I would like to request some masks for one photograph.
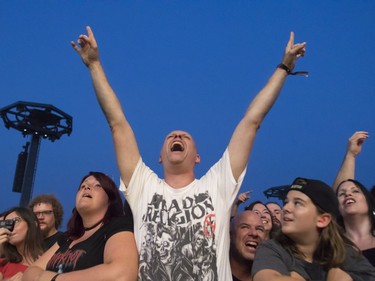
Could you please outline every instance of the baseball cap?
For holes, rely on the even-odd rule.
[[[324,211],[331,214],[335,217],[339,214],[338,207],[338,201],[336,196],[332,188],[328,185],[322,181],[318,180],[298,177],[293,182],[290,187],[289,191],[292,190],[300,191],[301,192],[308,196],[315,205],[320,207]]]

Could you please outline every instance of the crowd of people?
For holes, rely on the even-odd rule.
[[[253,201],[239,212],[239,206],[251,198],[251,190],[237,195],[246,172],[248,160],[258,130],[265,117],[274,105],[288,76],[292,74],[297,61],[305,55],[306,43],[295,43],[293,31],[290,35],[283,57],[266,84],[253,99],[236,127],[222,156],[200,179],[196,178],[194,168],[201,160],[193,137],[190,133],[180,130],[171,131],[166,137],[161,149],[159,162],[163,165],[164,174],[161,178],[145,164],[138,149],[135,134],[116,95],[107,79],[99,57],[98,46],[91,27],[87,27],[87,34],[83,34],[70,43],[89,71],[96,97],[111,130],[120,176],[119,189],[112,179],[102,172],[90,172],[82,178],[76,191],[76,201],[65,232],[58,231],[62,221],[63,210],[58,200],[52,195],[37,195],[27,207],[16,207],[1,213],[0,242],[0,280],[50,281],[99,280],[196,281],[261,280],[306,280],[375,281],[375,209],[374,197],[355,177],[355,160],[368,136],[367,132],[357,132],[350,138],[345,157],[332,187],[319,180],[299,177],[292,182],[281,205],[276,202]],[[126,205],[122,202],[120,191],[125,195]]]
[[[133,225],[130,212],[125,212],[119,190],[111,178],[103,173],[99,172],[91,172],[84,176],[77,189],[75,206],[67,225],[67,231],[63,232],[58,230],[62,220],[63,210],[61,204],[53,195],[43,194],[35,197],[28,207],[16,207],[6,211],[1,216],[3,222],[13,222],[12,227],[7,227],[7,224],[0,228],[0,280],[79,280],[85,278],[89,280],[136,280],[138,268],[138,256],[133,231]]]

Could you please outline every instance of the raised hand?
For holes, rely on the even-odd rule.
[[[306,51],[306,42],[300,43],[294,43],[294,32],[292,32],[291,31],[289,40],[285,49],[284,58],[283,56],[282,63],[285,65],[291,70],[293,70],[295,66],[295,64],[298,58],[303,57]]]
[[[347,147],[347,154],[349,154],[355,157],[361,152],[363,143],[369,136],[368,132],[362,131],[358,131],[354,133],[349,139]]]
[[[237,202],[237,204],[241,204],[245,202],[250,198],[249,194],[251,194],[252,190],[251,191],[247,191],[242,193],[238,195]]]
[[[339,184],[343,181],[349,179],[355,179],[355,168],[356,156],[361,152],[364,141],[369,137],[368,132],[362,131],[357,131],[350,137],[348,142],[345,156],[338,173],[335,179],[333,186],[334,191],[336,191]]]
[[[99,62],[99,55],[97,43],[95,39],[94,35],[90,27],[88,26],[86,27],[87,31],[87,35],[82,34],[80,35],[79,36],[77,40],[77,44],[73,41],[70,42],[75,51],[79,54],[84,64],[88,67],[90,67],[93,63],[98,62]]]
[[[9,241],[9,237],[11,234],[11,232],[6,228],[2,227],[1,229],[0,227],[0,245]]]

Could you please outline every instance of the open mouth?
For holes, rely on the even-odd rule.
[[[171,147],[171,151],[174,152],[180,152],[184,151],[184,147],[182,143],[177,141],[175,142],[173,142]]]
[[[165,252],[160,252],[159,255],[161,259],[165,259],[168,258],[168,253],[164,251]]]
[[[346,200],[345,200],[344,204],[346,205],[350,205],[356,202],[355,201],[354,199],[348,199]]]
[[[250,248],[255,249],[258,247],[258,243],[254,241],[248,241],[245,243],[246,247]]]
[[[85,198],[91,198],[93,197],[89,194],[85,193],[85,195],[84,193],[82,197]]]

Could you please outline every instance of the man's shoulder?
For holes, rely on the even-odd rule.
[[[290,254],[282,244],[274,239],[271,239],[264,241],[259,245],[259,249],[269,249],[265,251],[271,251],[277,253],[285,258],[286,256],[290,256]]]
[[[241,280],[237,278],[232,274],[232,280],[235,281],[241,281]]]
[[[46,250],[48,249],[54,244],[63,236],[64,232],[58,231],[57,232],[50,236],[45,238],[43,242],[44,246],[44,247]]]
[[[63,235],[63,232],[61,231],[57,231],[57,232],[50,236],[45,238],[45,240],[50,239],[55,239],[53,238],[57,239],[62,236],[60,235]]]

